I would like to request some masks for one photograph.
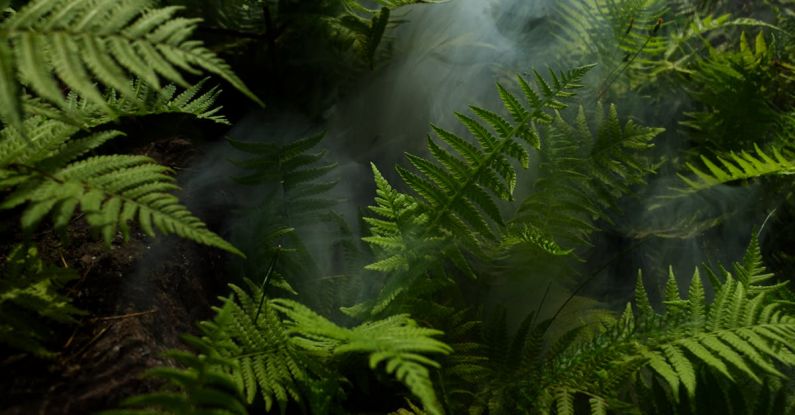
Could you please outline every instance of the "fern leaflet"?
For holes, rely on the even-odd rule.
[[[174,17],[180,7],[150,8],[155,3],[149,0],[102,0],[96,1],[34,0],[0,23],[0,53],[3,63],[0,73],[0,89],[4,119],[18,127],[22,125],[19,82],[28,87],[39,96],[60,107],[65,107],[64,97],[58,85],[59,81],[107,113],[113,112],[94,82],[99,81],[104,87],[114,89],[125,95],[135,95],[130,88],[131,74],[155,89],[159,89],[161,77],[186,87],[186,82],[179,71],[197,73],[200,68],[220,76],[256,102],[262,103],[230,69],[228,65],[197,41],[190,38],[198,20]]]
[[[10,126],[0,132],[0,189],[13,190],[0,204],[0,210],[27,205],[20,219],[24,231],[31,231],[50,213],[56,228],[66,227],[78,208],[85,213],[88,224],[100,232],[104,240],[109,244],[119,230],[125,238],[130,232],[128,223],[137,216],[141,228],[147,235],[154,235],[156,227],[160,232],[176,235],[241,255],[240,251],[211,231],[185,208],[171,192],[177,188],[168,168],[156,163],[148,157],[125,155],[107,155],[82,158],[83,155],[122,133],[113,130],[100,132],[78,139],[70,139],[78,128],[53,120],[35,116],[26,120],[27,138]]]
[[[246,415],[248,411],[242,401],[241,391],[228,372],[236,369],[235,362],[220,356],[215,348],[212,340],[218,334],[209,331],[206,326],[203,330],[211,339],[202,338],[186,335],[182,337],[185,342],[197,349],[198,354],[180,350],[171,350],[165,354],[187,368],[183,369],[161,367],[149,369],[144,376],[159,378],[168,381],[170,386],[177,390],[165,390],[131,397],[123,401],[122,405],[129,408],[101,412],[101,415],[140,415],[153,414],[198,415],[208,414],[223,415]],[[216,321],[229,322],[229,314],[217,316]]]
[[[733,181],[748,180],[769,175],[786,175],[795,173],[795,162],[779,150],[774,148],[771,154],[766,153],[755,145],[755,151],[750,153],[745,151],[738,153],[733,152],[726,156],[717,158],[716,162],[704,156],[700,156],[705,167],[701,168],[689,163],[689,168],[695,177],[688,177],[680,175],[681,180],[689,187],[677,190],[677,195],[704,191]]]
[[[51,352],[44,345],[52,331],[45,322],[76,323],[76,317],[84,313],[71,305],[69,299],[57,291],[66,283],[78,277],[70,270],[46,265],[38,256],[38,249],[19,245],[13,248],[6,258],[0,274],[0,342],[15,348],[29,352],[42,357],[51,357],[55,354]]]
[[[551,72],[549,82],[535,71],[536,90],[522,77],[518,77],[517,83],[521,92],[521,98],[499,84],[497,88],[505,109],[511,117],[510,121],[497,113],[475,106],[471,107],[473,115],[456,114],[461,123],[477,141],[477,146],[450,131],[432,125],[437,139],[429,138],[428,145],[433,161],[410,154],[406,156],[417,172],[398,166],[397,170],[404,182],[418,195],[418,199],[395,191],[376,173],[379,196],[371,209],[380,217],[364,219],[370,224],[373,238],[365,239],[378,248],[385,247],[384,257],[368,268],[389,272],[399,269],[410,270],[407,278],[392,278],[376,300],[376,310],[383,309],[397,296],[397,290],[407,286],[429,266],[428,261],[403,262],[408,258],[415,258],[416,243],[435,243],[453,237],[470,249],[476,249],[482,242],[496,240],[492,223],[502,224],[503,220],[495,199],[512,200],[517,174],[510,160],[517,160],[525,168],[529,163],[529,154],[524,145],[539,148],[540,141],[535,124],[548,124],[555,118],[548,112],[565,108],[563,100],[574,95],[573,91],[581,87],[579,83],[592,66],[585,66],[557,74]],[[406,225],[395,221],[402,216],[409,216],[407,209],[417,209],[417,214],[412,214],[422,225],[409,233],[417,234],[417,238],[403,239]],[[464,262],[459,247],[446,247],[459,264]]]
[[[284,299],[277,299],[272,301],[274,307],[286,315],[289,320],[288,325],[294,343],[312,353],[338,355],[364,353],[368,354],[370,367],[374,369],[383,363],[387,373],[392,374],[410,390],[420,401],[428,414],[439,415],[444,413],[431,382],[429,368],[439,368],[439,364],[424,355],[431,353],[446,354],[451,351],[450,347],[432,337],[443,334],[437,330],[420,327],[406,315],[396,315],[380,320],[367,322],[351,329],[347,329],[336,325],[297,302]]]

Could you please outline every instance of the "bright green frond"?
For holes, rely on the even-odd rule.
[[[153,4],[147,0],[100,0],[96,1],[34,0],[0,23],[0,52],[3,56],[0,72],[0,98],[4,103],[3,119],[17,127],[21,126],[22,106],[19,99],[20,86],[24,86],[46,101],[63,109],[66,101],[57,84],[61,82],[106,114],[113,115],[115,109],[106,102],[102,89],[114,89],[122,95],[135,96],[136,90],[131,85],[132,78],[138,78],[149,87],[158,90],[163,79],[188,87],[180,72],[196,73],[205,71],[218,75],[256,102],[262,104],[225,63],[201,43],[190,38],[198,20],[174,17],[180,7],[150,8]]]
[[[163,233],[176,235],[238,254],[238,250],[213,232],[187,210],[171,192],[177,189],[169,169],[144,156],[109,155],[78,159],[82,155],[121,133],[113,131],[102,132],[79,139],[69,141],[78,128],[60,122],[37,117],[26,120],[28,135],[24,137],[11,127],[0,131],[0,170],[3,189],[12,191],[0,204],[0,210],[26,205],[21,217],[23,230],[30,232],[49,214],[58,228],[63,228],[74,216],[78,207],[84,214],[89,225],[100,234],[107,243],[111,242],[119,232],[126,238],[129,234],[129,222],[137,217],[137,221],[146,234],[153,235],[155,229]]]

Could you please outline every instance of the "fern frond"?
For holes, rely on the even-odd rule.
[[[52,332],[47,323],[76,323],[76,317],[84,313],[71,305],[70,299],[58,292],[65,283],[78,277],[72,270],[47,265],[40,259],[36,248],[17,245],[9,252],[1,269],[0,276],[0,343],[43,357],[51,357],[55,354],[48,350],[45,344]]]
[[[215,320],[203,323],[207,330],[216,331],[220,334],[214,341],[216,348],[222,356],[236,362],[238,370],[232,372],[235,381],[242,391],[247,403],[252,403],[257,395],[261,396],[268,411],[276,402],[283,410],[289,400],[300,401],[299,383],[309,380],[307,363],[296,347],[290,342],[287,329],[280,319],[270,301],[259,302],[263,292],[247,279],[248,290],[230,284],[234,295],[223,299],[224,306],[216,309],[219,316],[229,312],[229,320]]]
[[[723,280],[725,275],[731,275],[739,281],[750,296],[760,293],[767,293],[773,295],[781,293],[783,288],[788,285],[788,281],[777,282],[771,281],[777,277],[772,273],[769,273],[764,263],[758,238],[755,233],[751,238],[741,261],[735,262],[729,270],[721,264],[716,269],[711,267],[706,268],[710,281],[714,284],[720,284]]]
[[[517,175],[511,160],[517,161],[526,168],[529,161],[528,145],[535,147],[539,142],[535,125],[549,124],[553,117],[548,113],[566,107],[564,100],[574,95],[574,91],[582,86],[578,84],[591,67],[585,66],[557,74],[551,71],[548,81],[535,72],[536,90],[521,76],[517,83],[522,95],[516,95],[498,84],[498,90],[509,118],[479,107],[471,107],[472,115],[457,114],[459,121],[476,141],[476,145],[455,133],[432,125],[436,138],[428,138],[428,147],[433,160],[410,154],[406,157],[416,170],[398,167],[398,173],[406,184],[417,194],[418,198],[396,192],[375,170],[378,191],[377,206],[370,208],[379,216],[365,219],[370,225],[373,236],[364,240],[379,249],[385,247],[383,255],[367,268],[392,274],[376,302],[382,310],[432,264],[434,256],[426,252],[439,252],[438,248],[418,254],[417,246],[427,244],[439,247],[446,239],[456,242],[446,246],[443,251],[452,253],[452,257],[460,257],[463,249],[476,250],[482,242],[495,241],[494,225],[503,223],[496,200],[511,200]],[[413,224],[408,224],[403,217],[412,217]],[[418,212],[409,215],[410,209]],[[403,276],[396,275],[399,269]]]
[[[243,401],[240,387],[229,373],[238,370],[236,362],[221,356],[212,340],[217,337],[217,333],[208,332],[206,326],[203,330],[211,339],[185,335],[181,339],[197,350],[197,354],[181,350],[170,350],[165,354],[186,368],[184,369],[161,367],[150,369],[144,375],[169,382],[164,390],[131,397],[124,400],[121,405],[127,408],[100,412],[101,415],[134,415],[157,414],[190,415],[212,414],[221,415],[244,415],[248,413]],[[229,321],[230,317],[225,311],[216,317],[216,321]]]
[[[430,414],[438,415],[444,412],[436,396],[430,376],[429,368],[438,368],[439,365],[424,354],[446,354],[451,351],[450,347],[433,337],[443,334],[437,330],[420,327],[406,315],[395,315],[382,320],[367,322],[351,329],[341,327],[327,320],[299,303],[284,299],[272,300],[273,307],[286,315],[293,343],[313,353],[334,355],[368,353],[370,367],[374,369],[383,363],[386,372],[407,386],[414,396],[418,398],[426,411]]]
[[[64,228],[74,216],[78,207],[85,214],[88,224],[100,233],[109,244],[119,230],[125,238],[129,235],[129,222],[136,217],[141,228],[147,235],[154,235],[154,229],[242,255],[240,251],[211,231],[185,208],[171,192],[177,188],[167,168],[144,156],[107,155],[80,159],[82,155],[122,133],[115,131],[106,131],[75,140],[69,140],[77,128],[59,122],[38,117],[32,117],[26,121],[27,139],[12,127],[0,131],[0,187],[12,192],[0,203],[0,209],[9,209],[25,205],[21,220],[23,230],[30,232],[50,213],[56,228]]]
[[[42,98],[62,108],[66,103],[58,85],[59,81],[105,112],[112,113],[95,81],[99,82],[105,88],[118,90],[122,95],[134,95],[129,81],[136,76],[155,90],[160,89],[161,78],[188,87],[180,72],[198,73],[201,69],[220,76],[257,103],[263,104],[231,70],[229,66],[198,41],[190,39],[198,20],[175,17],[179,7],[152,8],[153,2],[145,0],[75,2],[68,0],[34,0],[0,23],[0,53],[4,54],[4,70],[1,77],[0,86],[5,85],[2,97],[7,120],[15,120],[14,125],[21,126],[21,106],[16,93],[20,82]]]
[[[664,130],[642,126],[630,120],[622,126],[615,106],[610,106],[605,117],[601,108],[597,109],[597,124],[592,134],[584,109],[581,107],[573,126],[559,116],[546,129],[540,152],[540,172],[532,193],[523,201],[513,222],[517,224],[526,224],[535,228],[549,239],[571,249],[588,244],[591,233],[596,229],[595,222],[599,219],[609,220],[609,214],[621,197],[630,193],[633,186],[645,183],[645,178],[655,171],[655,165],[645,153],[653,146],[652,140]]]
[[[699,370],[707,370],[732,383],[738,382],[742,378],[761,383],[763,379],[782,377],[781,367],[795,365],[792,352],[795,335],[795,317],[785,311],[781,304],[764,291],[752,294],[729,274],[717,286],[714,300],[706,305],[699,275],[695,272],[687,299],[682,299],[674,282],[668,283],[664,312],[648,317],[648,305],[638,306],[647,316],[642,321],[636,318],[629,307],[618,321],[591,342],[568,350],[551,367],[558,380],[546,380],[551,388],[572,388],[574,392],[607,399],[618,399],[620,384],[628,380],[630,375],[645,369],[660,377],[668,388],[673,399],[678,401],[680,386],[684,387],[691,399],[696,394]],[[559,403],[560,397],[546,395],[542,408]],[[601,371],[604,376],[594,377],[587,374]],[[647,302],[642,295],[638,300],[639,304]]]
[[[261,277],[272,267],[274,281],[295,283],[302,293],[311,296],[303,298],[316,309],[320,301],[328,304],[332,291],[341,294],[345,287],[328,284],[331,274],[346,273],[345,263],[338,261],[331,272],[322,263],[332,255],[334,260],[340,259],[336,255],[355,255],[358,247],[341,241],[345,238],[335,231],[348,227],[344,219],[334,214],[333,209],[339,203],[333,192],[339,180],[331,176],[337,164],[328,161],[324,150],[318,150],[325,133],[319,133],[287,143],[254,142],[230,140],[230,145],[246,157],[231,161],[242,170],[234,180],[257,191],[262,197],[236,214],[240,219],[235,243],[241,246],[249,259],[243,265],[247,275]],[[325,235],[340,241],[333,249],[326,245],[318,247],[316,241],[320,239],[326,240]],[[350,282],[348,276],[335,275],[333,282]],[[322,311],[339,308],[339,303]]]
[[[587,66],[559,74],[551,73],[549,83],[536,73],[537,92],[530,88],[525,80],[519,76],[524,102],[498,84],[505,110],[512,116],[512,122],[495,113],[479,107],[470,108],[478,120],[458,113],[459,120],[478,141],[479,146],[475,146],[453,133],[434,126],[437,139],[449,146],[448,155],[454,158],[435,155],[436,163],[429,161],[423,164],[417,156],[409,159],[421,174],[421,177],[402,168],[399,172],[406,183],[424,199],[427,211],[432,212],[428,226],[432,229],[438,226],[453,234],[490,236],[491,232],[487,224],[488,220],[479,209],[489,213],[492,220],[498,223],[502,221],[493,208],[494,198],[510,200],[515,186],[516,173],[509,160],[513,159],[527,166],[529,156],[521,144],[531,144],[537,142],[534,123],[547,124],[551,118],[546,111],[563,109],[565,105],[559,99],[572,97],[574,90],[582,86],[578,83],[591,67]],[[440,145],[431,138],[428,143],[432,153]],[[438,167],[433,170],[430,165]]]
[[[754,152],[731,153],[723,157],[718,156],[716,162],[702,155],[701,157],[704,167],[699,167],[689,163],[687,165],[693,175],[689,177],[680,174],[681,179],[688,187],[683,189],[678,189],[677,193],[685,195],[696,192],[704,191],[729,182],[754,179],[770,175],[787,175],[795,173],[795,162],[779,150],[774,148],[771,154],[766,153],[756,145]]]
[[[602,85],[601,94],[616,88],[622,91],[648,86],[666,74],[692,74],[695,62],[712,41],[718,39],[728,30],[734,27],[754,27],[782,30],[757,18],[734,18],[729,14],[719,14],[714,10],[701,10],[692,1],[634,0],[587,0],[574,2],[564,1],[556,2],[552,19],[558,29],[554,34],[560,43],[560,55],[563,60],[578,62],[584,61],[599,62],[600,66],[609,70]]]
[[[319,212],[335,205],[337,201],[324,196],[336,186],[336,181],[318,181],[336,168],[336,163],[325,162],[326,151],[311,152],[322,140],[326,133],[319,133],[282,145],[267,143],[256,143],[228,140],[232,147],[251,156],[244,160],[234,160],[233,163],[245,171],[246,175],[234,178],[237,182],[246,185],[278,185],[278,192],[284,199],[282,209],[289,209],[290,224],[295,225],[313,218]],[[286,211],[281,215],[287,215]]]
[[[755,39],[750,41],[743,31],[740,36],[739,45],[732,48],[710,48],[709,55],[699,59],[694,66],[687,88],[689,94],[698,104],[695,111],[684,113],[688,118],[680,123],[688,128],[693,141],[701,153],[712,152],[720,153],[728,149],[753,152],[755,142],[762,146],[786,146],[788,141],[783,131],[789,117],[789,105],[781,106],[780,102],[789,102],[791,80],[786,72],[777,69],[791,64],[788,57],[779,53],[774,46],[768,47],[765,34],[761,29]],[[771,137],[775,138],[773,142],[764,141]]]
[[[220,124],[229,125],[229,121],[220,113],[221,107],[214,105],[221,91],[216,87],[207,90],[203,90],[208,78],[182,91],[172,84],[166,86],[159,90],[155,90],[138,79],[133,79],[128,89],[135,95],[123,95],[112,89],[105,97],[108,107],[112,109],[112,113],[106,113],[95,105],[73,93],[67,94],[65,108],[57,108],[40,98],[28,98],[23,101],[25,110],[29,114],[38,115],[61,121],[88,130],[117,120],[122,117],[139,117],[158,114],[188,114],[198,119],[207,120]]]

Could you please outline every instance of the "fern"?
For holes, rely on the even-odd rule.
[[[760,31],[751,42],[745,32],[741,33],[738,47],[730,49],[710,49],[708,56],[697,60],[687,86],[690,96],[699,104],[696,111],[684,113],[689,118],[681,123],[689,128],[694,141],[700,151],[751,150],[754,143],[762,145],[776,144],[792,108],[791,78],[783,68],[791,65],[787,56],[778,51],[776,37]],[[785,137],[781,137],[784,145],[789,140]],[[771,46],[767,43],[772,39]]]
[[[37,248],[17,244],[5,259],[5,263],[0,274],[0,342],[14,348],[29,352],[41,357],[53,357],[54,353],[48,350],[45,345],[52,333],[49,323],[73,324],[77,322],[76,317],[84,313],[71,305],[70,299],[58,292],[66,283],[78,277],[72,270],[46,265],[39,257]]]
[[[372,69],[375,63],[379,46],[384,38],[387,27],[395,21],[390,18],[393,10],[412,4],[423,3],[440,3],[440,0],[375,0],[373,5],[381,7],[372,8],[365,2],[358,0],[342,0],[346,13],[328,20],[329,25],[333,34],[340,37],[339,42],[343,45],[349,45]]]
[[[691,75],[699,55],[710,41],[719,42],[723,33],[733,27],[754,27],[779,29],[763,21],[750,18],[734,18],[729,14],[717,14],[715,10],[701,10],[692,1],[628,0],[589,0],[585,1],[562,1],[556,3],[554,21],[558,27],[557,36],[562,50],[561,59],[577,62],[587,61],[598,62],[608,71],[598,93],[602,95],[611,90],[626,91],[649,86],[667,75]]]
[[[226,299],[222,308],[215,308],[218,316],[229,313],[229,321],[217,320],[203,323],[207,330],[219,333],[214,341],[215,349],[223,356],[236,362],[238,369],[232,372],[235,381],[243,392],[246,402],[251,404],[258,393],[269,411],[275,402],[284,411],[289,400],[301,401],[300,383],[310,381],[309,362],[296,346],[291,343],[287,330],[270,301],[260,301],[264,294],[261,289],[246,279],[249,291],[234,285],[230,285],[234,294]]]
[[[717,163],[702,155],[701,159],[705,167],[701,168],[689,163],[687,165],[694,177],[680,176],[681,180],[688,186],[675,192],[679,196],[707,190],[730,182],[750,180],[771,175],[787,175],[795,172],[795,165],[787,153],[774,148],[771,154],[766,153],[755,145],[755,151],[751,153],[745,151],[738,153],[733,152],[723,157],[717,157]]]
[[[111,139],[120,136],[120,132],[112,130],[91,134],[79,139],[70,139],[78,128],[60,122],[34,115],[26,120],[27,138],[18,131],[10,127],[0,131],[0,189],[13,190],[0,204],[0,210],[26,206],[20,219],[23,230],[30,232],[50,213],[57,229],[65,228],[79,207],[91,227],[99,231],[106,242],[110,243],[119,230],[125,237],[129,235],[129,221],[137,216],[140,227],[147,235],[154,235],[154,229],[179,236],[242,255],[238,250],[211,231],[169,192],[177,189],[167,167],[157,164],[148,157],[125,155],[102,155],[84,158],[85,154]]]
[[[345,291],[345,284],[327,284],[329,277],[336,282],[348,281],[348,275],[330,275],[350,271],[340,259],[357,255],[358,248],[344,241],[347,237],[339,233],[347,227],[344,219],[332,212],[338,201],[333,193],[339,180],[331,176],[337,164],[326,161],[326,151],[317,150],[325,134],[320,133],[285,144],[230,141],[231,146],[245,155],[245,159],[232,161],[244,172],[233,179],[237,182],[255,189],[263,197],[239,211],[238,216],[242,218],[236,232],[238,238],[235,242],[243,248],[249,258],[244,265],[246,275],[264,275],[273,264],[273,275],[276,281],[289,281],[295,288],[309,296],[303,299],[316,308],[319,302],[333,302],[334,294],[328,290]],[[342,239],[333,250],[316,242],[329,238]],[[332,312],[339,304],[323,307],[322,312]],[[329,265],[336,265],[331,271]]]
[[[313,43],[321,46],[322,51],[305,57],[311,61],[318,60],[318,54],[328,54],[330,48],[329,62],[323,66],[324,70],[349,72],[365,63],[372,69],[385,50],[387,29],[402,21],[392,18],[392,13],[403,6],[420,3],[438,3],[438,0],[379,0],[373,1],[351,0],[335,0],[311,3],[287,2],[266,2],[254,0],[181,0],[176,2],[190,8],[196,15],[206,17],[210,23],[222,29],[221,33],[234,37],[241,37],[233,42],[239,44],[262,38],[268,41],[267,46],[273,57],[278,55],[277,49],[290,50],[293,57],[297,50],[306,48],[305,40],[310,37]],[[341,62],[350,67],[336,68]],[[262,44],[255,44],[259,49]]]
[[[34,0],[0,23],[0,54],[3,64],[0,74],[0,99],[3,119],[17,127],[22,127],[21,84],[55,105],[63,108],[67,104],[58,85],[59,81],[108,114],[113,111],[95,84],[95,80],[105,87],[115,89],[123,95],[135,95],[130,86],[130,79],[135,76],[154,89],[160,88],[162,78],[183,86],[187,84],[180,72],[197,73],[200,68],[220,76],[256,102],[262,103],[230,69],[228,65],[197,41],[189,39],[198,20],[174,17],[180,7],[150,8],[154,3],[146,0],[79,2],[67,0]]]
[[[233,295],[223,299],[224,306],[216,309],[216,319],[200,324],[206,337],[201,341],[220,358],[235,364],[226,366],[226,372],[230,375],[248,403],[252,403],[258,392],[264,401],[268,412],[276,402],[284,412],[288,400],[299,402],[317,386],[327,393],[339,388],[334,377],[339,376],[328,367],[341,356],[364,354],[368,356],[371,369],[383,365],[386,371],[409,388],[430,414],[443,414],[430,378],[430,369],[440,366],[426,355],[450,353],[450,347],[433,338],[442,332],[420,327],[406,315],[396,315],[382,320],[367,322],[350,329],[338,326],[303,305],[292,300],[266,298],[261,288],[246,279],[248,290],[231,284]],[[328,402],[324,402],[322,406],[328,408]]]
[[[539,176],[530,195],[524,200],[512,222],[537,229],[539,234],[546,236],[539,240],[551,240],[563,246],[555,251],[587,245],[591,234],[596,228],[595,222],[600,219],[609,220],[609,214],[621,197],[629,194],[633,186],[645,183],[645,178],[655,171],[655,165],[646,153],[653,145],[652,141],[664,129],[645,127],[629,120],[622,126],[615,106],[610,106],[605,117],[602,107],[597,109],[595,132],[591,132],[584,110],[580,109],[574,125],[570,125],[559,115],[547,129],[541,150]]]
[[[24,108],[27,113],[57,120],[88,130],[113,122],[122,117],[138,117],[157,114],[183,114],[225,125],[231,124],[224,116],[219,114],[221,106],[214,106],[220,91],[217,87],[202,91],[207,79],[181,91],[173,84],[156,91],[137,79],[132,81],[130,88],[134,95],[125,96],[112,89],[105,97],[107,105],[112,109],[112,114],[105,113],[90,102],[73,93],[67,95],[65,109],[56,108],[42,99],[28,97],[24,101]]]
[[[540,141],[535,125],[550,123],[554,118],[548,112],[565,108],[566,104],[561,99],[571,98],[590,65],[558,74],[550,73],[550,83],[535,72],[537,91],[521,76],[517,82],[522,92],[521,99],[501,85],[497,88],[505,109],[510,115],[510,121],[491,111],[478,107],[470,107],[475,118],[459,113],[457,118],[478,142],[477,147],[453,132],[432,126],[439,142],[429,137],[428,147],[435,161],[409,154],[408,159],[418,173],[401,167],[397,168],[399,176],[420,198],[398,193],[375,170],[379,196],[371,209],[380,217],[366,218],[373,236],[364,239],[378,249],[384,249],[378,260],[367,268],[393,274],[375,302],[374,312],[382,310],[407,286],[426,271],[439,249],[427,250],[432,246],[440,247],[452,237],[464,248],[477,250],[480,244],[496,239],[493,224],[505,223],[495,200],[512,200],[517,174],[510,160],[517,160],[525,168],[529,163],[529,154],[524,145],[539,148]],[[460,247],[448,244],[444,249],[460,266],[465,264]],[[407,218],[412,221],[414,230],[407,230]]]
[[[664,381],[671,399],[678,402],[682,388],[692,400],[696,393],[698,371],[702,368],[735,383],[744,378],[761,383],[762,378],[783,376],[778,367],[795,365],[795,357],[792,353],[792,340],[795,335],[795,319],[783,309],[781,304],[770,297],[770,292],[757,290],[753,293],[729,274],[717,286],[714,300],[708,304],[698,271],[694,275],[686,298],[681,297],[673,272],[669,277],[664,297],[665,311],[656,313],[648,303],[643,285],[639,283],[636,296],[638,307],[637,316],[629,305],[621,318],[590,342],[570,348],[551,363],[549,372],[541,376],[538,400],[541,409],[556,405],[568,408],[567,402],[576,394],[583,394],[604,401],[612,408],[611,400],[620,403],[619,396],[625,382],[630,381],[639,370],[649,371]],[[593,373],[603,373],[594,378]]]
[[[121,404],[131,409],[120,409],[101,412],[101,415],[134,415],[157,414],[192,415],[210,414],[225,415],[245,415],[249,413],[243,403],[240,389],[228,372],[236,368],[235,363],[219,355],[210,340],[184,335],[183,340],[197,350],[199,354],[178,350],[170,350],[166,355],[185,367],[184,369],[161,367],[149,369],[144,376],[166,380],[174,390],[167,390],[140,395],[125,399]],[[228,322],[229,316],[219,315],[215,320]],[[213,333],[207,332],[205,327],[205,334],[215,338]],[[132,409],[137,407],[143,409]]]
[[[284,299],[277,299],[272,301],[275,308],[285,314],[289,321],[288,326],[294,343],[313,354],[318,356],[368,353],[370,367],[374,369],[383,363],[385,371],[407,386],[414,396],[418,398],[427,412],[436,415],[444,412],[437,398],[430,377],[429,368],[440,368],[438,364],[424,354],[447,354],[452,350],[446,345],[432,337],[443,333],[437,330],[420,327],[406,315],[394,315],[382,320],[366,322],[351,329],[340,327],[312,311],[299,303]]]

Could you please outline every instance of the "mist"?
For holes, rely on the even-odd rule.
[[[228,138],[245,142],[284,144],[323,130],[326,137],[320,145],[329,152],[324,159],[338,166],[329,176],[339,181],[329,196],[338,202],[333,209],[346,221],[352,236],[368,234],[359,219],[373,199],[375,190],[369,163],[374,163],[395,187],[401,185],[392,165],[405,164],[404,153],[427,155],[425,146],[431,123],[459,133],[466,132],[455,119],[454,112],[467,112],[470,104],[498,110],[501,105],[494,86],[496,82],[511,86],[515,75],[592,63],[566,60],[556,33],[553,1],[496,0],[458,0],[432,5],[418,4],[400,9],[394,16],[402,22],[386,33],[392,41],[389,57],[371,71],[362,72],[318,119],[276,108],[253,111],[228,131]],[[599,298],[618,309],[631,297],[637,270],[643,268],[651,280],[662,282],[669,263],[677,264],[675,271],[682,282],[689,281],[693,268],[710,258],[736,259],[747,243],[749,218],[730,215],[753,202],[746,189],[727,188],[718,191],[722,197],[691,199],[677,205],[659,208],[660,201],[679,181],[673,172],[661,170],[638,199],[623,201],[613,224],[605,223],[610,235],[597,235],[593,252],[570,266],[538,272],[529,268],[517,275],[498,277],[483,302],[491,307],[507,307],[514,322],[541,305],[546,316],[553,315],[577,288],[579,294]],[[264,202],[270,190],[237,185],[229,179],[243,173],[229,161],[241,158],[241,153],[222,141],[203,149],[203,157],[179,177],[189,207],[203,217],[222,217],[222,235],[243,246],[251,243],[239,234],[250,229],[257,216],[247,216],[232,212],[256,211]],[[634,119],[647,125],[667,127],[668,131],[655,141],[662,157],[681,149],[678,119],[681,109],[689,105],[687,97],[672,89],[670,100],[679,104],[664,111],[649,109],[664,99],[628,91],[620,97],[619,112],[622,119]],[[314,262],[313,270],[327,274],[313,277],[319,279],[344,271],[339,265],[338,232],[325,221],[297,228]],[[726,221],[707,235],[696,240],[679,234],[635,246],[645,230],[657,230],[673,225],[699,211],[724,214]],[[588,107],[597,99],[595,91],[613,76],[618,67],[597,66],[586,80],[586,88],[576,102]],[[533,162],[528,170],[520,172],[517,200],[529,194],[537,174]],[[358,287],[348,297],[362,299],[377,290],[378,279],[369,287]],[[587,276],[588,282],[580,288],[571,271]],[[576,301],[568,303],[566,312],[577,313]],[[516,207],[506,202],[500,208],[511,213]],[[592,308],[593,302],[582,300],[582,308]],[[155,260],[142,260],[143,267]],[[267,263],[267,257],[254,260]],[[598,268],[600,275],[589,275]]]

